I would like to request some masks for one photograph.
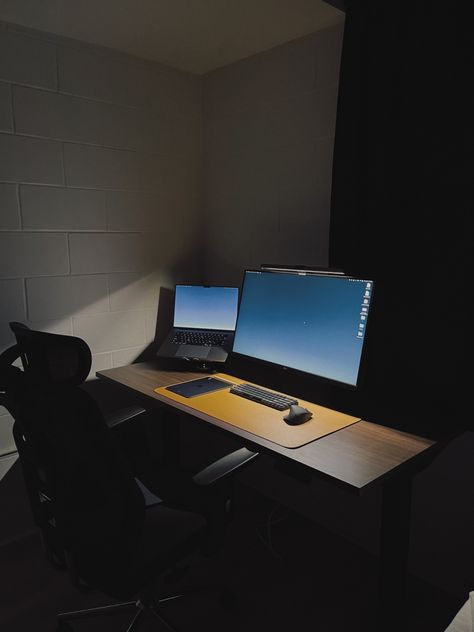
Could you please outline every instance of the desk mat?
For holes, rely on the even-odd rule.
[[[360,421],[358,418],[323,407],[300,399],[298,404],[313,412],[312,420],[298,426],[289,426],[282,418],[288,411],[279,411],[231,393],[227,389],[216,391],[190,399],[168,390],[164,387],[160,387],[153,390],[164,397],[180,403],[189,408],[191,412],[195,410],[285,447],[290,448],[296,448],[311,442],[317,439]],[[245,382],[244,380],[221,373],[212,376],[236,384]]]

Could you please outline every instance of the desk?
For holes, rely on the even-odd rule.
[[[241,438],[243,444],[256,451],[269,453],[325,479],[353,493],[359,494],[376,485],[382,486],[381,548],[380,555],[381,564],[379,609],[382,617],[385,612],[391,612],[389,620],[396,628],[395,617],[403,597],[408,551],[410,523],[411,485],[413,476],[430,462],[436,451],[436,442],[431,440],[362,420],[345,428],[298,448],[286,448],[231,425],[192,408],[192,403],[187,405],[174,401],[154,392],[155,388],[203,376],[203,373],[187,373],[159,370],[155,362],[146,362],[97,372],[97,377],[116,385],[143,399],[146,406],[153,404],[164,407],[169,411],[179,412]],[[383,630],[389,630],[386,619]]]

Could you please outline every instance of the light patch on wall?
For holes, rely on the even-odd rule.
[[[12,433],[12,429],[14,421],[11,415],[4,408],[0,407],[0,456],[8,453],[16,451],[16,447],[14,441]]]
[[[0,481],[2,480],[17,460],[18,456],[16,453],[11,455],[7,455],[3,457],[0,457]]]

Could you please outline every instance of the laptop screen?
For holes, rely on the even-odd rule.
[[[175,292],[174,327],[219,330],[234,331],[236,322],[238,305],[238,287],[219,287],[176,285]]]

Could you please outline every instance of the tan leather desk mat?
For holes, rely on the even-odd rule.
[[[303,406],[313,413],[313,417],[308,421],[298,426],[290,426],[283,420],[283,416],[287,414],[289,410],[279,411],[231,393],[226,389],[216,391],[191,398],[187,398],[168,390],[165,386],[154,389],[160,395],[187,406],[192,410],[198,411],[224,422],[288,448],[296,448],[329,434],[360,421],[358,418],[326,408],[310,402],[299,400],[299,405]],[[221,373],[212,376],[234,383],[241,383],[245,380]]]

